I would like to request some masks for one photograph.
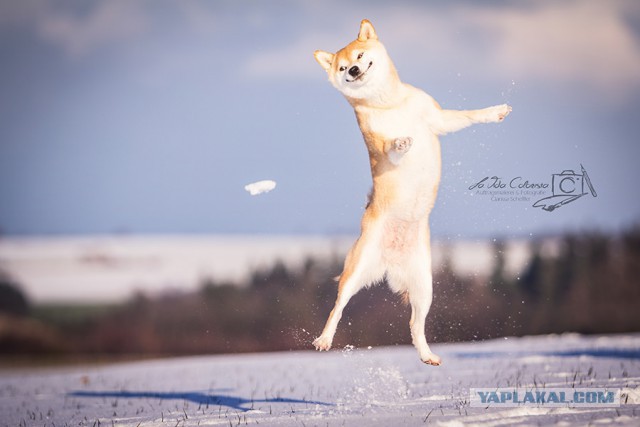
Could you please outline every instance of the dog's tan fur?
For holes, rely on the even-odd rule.
[[[344,308],[352,296],[363,287],[385,278],[392,290],[404,294],[411,305],[412,311],[410,325],[412,340],[423,363],[439,365],[442,360],[429,349],[424,333],[425,321],[432,299],[432,286],[429,214],[436,200],[441,170],[439,135],[456,131],[475,123],[501,122],[512,109],[503,105],[477,110],[444,110],[426,93],[402,82],[384,47],[379,41],[374,28],[368,20],[362,20],[358,38],[336,53],[316,51],[314,55],[319,64],[327,71],[330,81],[346,98],[354,110],[369,153],[373,185],[373,191],[361,222],[361,234],[346,257],[343,271],[339,278],[338,296],[321,335],[313,343],[318,350],[329,350]]]

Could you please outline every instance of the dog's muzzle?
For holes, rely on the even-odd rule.
[[[347,80],[349,82],[354,82],[361,79],[368,72],[371,67],[373,63],[374,62],[370,62],[366,70],[362,71],[361,70],[357,65],[352,66],[348,71],[348,74],[354,78],[351,81]]]

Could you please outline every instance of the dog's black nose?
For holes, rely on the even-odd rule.
[[[352,77],[356,77],[360,74],[360,70],[358,66],[354,66],[350,68],[348,72]]]

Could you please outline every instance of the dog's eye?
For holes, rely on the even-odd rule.
[[[357,59],[359,60],[363,57],[364,53],[365,52],[362,52],[358,54]]]
[[[342,72],[346,70],[346,66],[341,66],[339,69],[340,72]]]

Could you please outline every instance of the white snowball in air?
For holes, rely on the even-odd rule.
[[[276,187],[276,182],[272,180],[263,180],[258,182],[250,183],[243,188],[253,196],[271,191]]]

